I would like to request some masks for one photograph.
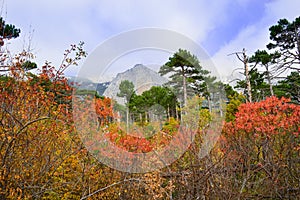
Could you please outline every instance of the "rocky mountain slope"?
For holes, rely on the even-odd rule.
[[[139,94],[149,89],[153,86],[157,86],[162,85],[167,82],[167,79],[161,76],[156,72],[145,66],[141,64],[137,64],[132,68],[122,73],[117,74],[117,76],[113,79],[104,92],[103,95],[114,99],[118,101],[119,103],[124,104],[123,98],[117,97],[117,93],[119,92],[119,86],[122,81],[127,80],[128,80],[134,83],[136,93]]]

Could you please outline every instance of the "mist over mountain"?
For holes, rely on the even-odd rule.
[[[95,90],[96,86],[97,88],[97,83],[95,83],[92,81],[86,78],[85,78],[70,76],[71,77],[67,77],[68,81],[68,83],[72,85],[73,87],[78,88],[80,87],[80,89],[89,90]]]
[[[160,76],[158,73],[147,67],[141,64],[138,64],[122,73],[118,73],[115,78],[111,79],[113,80],[99,83],[93,81],[85,78],[73,77],[68,77],[68,83],[75,83],[73,86],[76,88],[80,88],[80,90],[91,90],[95,91],[101,96],[106,96],[114,99],[118,101],[119,103],[124,104],[124,100],[116,95],[119,91],[119,86],[122,81],[127,80],[131,81],[135,85],[135,93],[140,94],[145,91],[150,89],[153,86],[158,86],[162,85],[168,81],[165,77]]]
[[[141,64],[136,64],[133,68],[129,69],[124,72],[117,74],[117,76],[113,79],[104,92],[103,95],[114,99],[118,101],[119,103],[124,104],[124,102],[123,98],[118,97],[117,94],[119,91],[119,86],[122,81],[127,80],[131,81],[134,85],[135,87],[135,91],[138,95],[145,91],[150,89],[153,86],[158,86],[162,85],[168,81],[165,77],[160,76],[158,73],[147,67]]]

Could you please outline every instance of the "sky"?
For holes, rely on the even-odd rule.
[[[89,55],[101,44],[114,36],[131,30],[149,27],[165,29],[177,32],[188,37],[204,49],[217,70],[221,80],[228,81],[234,77],[234,69],[244,66],[234,55],[228,57],[228,54],[241,51],[244,47],[249,56],[258,49],[264,49],[269,42],[269,27],[277,23],[278,19],[285,18],[292,21],[300,15],[300,0],[188,0],[184,1],[176,0],[101,0],[45,0],[41,1],[33,0],[1,0],[1,15],[6,21],[21,29],[21,35],[18,39],[12,40],[7,44],[9,49],[13,52],[18,52],[24,48],[27,49],[29,45],[32,52],[36,57],[34,61],[41,67],[47,60],[57,67],[62,60],[64,51],[72,44],[77,44],[80,40],[85,42],[85,49]],[[112,76],[116,73],[124,71],[121,65],[129,68],[138,63],[159,66],[167,62],[170,53],[162,52],[147,51],[147,53],[137,53],[118,60],[108,76]],[[77,67],[72,67],[66,71],[66,75],[75,76],[86,60],[82,60]],[[204,65],[208,62],[199,60]]]

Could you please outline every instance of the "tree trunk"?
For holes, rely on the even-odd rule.
[[[185,74],[183,72],[183,107],[186,106],[187,96],[187,87]]]
[[[298,31],[297,27],[295,27],[295,35],[297,39],[297,48],[298,52],[297,53],[298,61],[300,64],[300,32],[299,34],[300,30]]]
[[[268,65],[266,65],[266,67],[267,77],[270,89],[271,96],[274,96],[274,93],[273,88],[271,82],[270,71],[269,73]]]
[[[130,107],[126,106],[126,127],[127,135],[129,132],[129,108]]]
[[[167,118],[169,121],[170,117],[170,109],[168,104],[167,111]]]
[[[212,113],[211,99],[209,95],[207,99],[208,101],[209,112]]]
[[[251,86],[249,72],[248,65],[248,61],[245,51],[245,49],[243,49],[243,59],[245,71],[246,80],[247,88],[248,100],[251,104],[252,100],[252,97]]]
[[[223,117],[223,110],[221,109],[223,109],[222,105],[222,101],[221,94],[219,94],[219,105],[220,117]]]

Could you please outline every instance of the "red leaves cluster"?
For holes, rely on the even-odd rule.
[[[107,136],[110,140],[112,142],[120,148],[130,152],[139,153],[146,153],[152,151],[153,149],[157,149],[162,148],[170,143],[171,139],[174,138],[177,133],[178,129],[180,125],[179,122],[172,118],[167,122],[165,123],[161,131],[156,132],[155,134],[147,139],[143,137],[143,130],[136,131],[138,130],[130,130],[133,131],[129,134],[126,134],[121,127],[115,124],[110,124]],[[182,141],[177,141],[179,147]],[[182,139],[184,138],[179,138]]]
[[[130,152],[141,153],[146,153],[151,151],[153,147],[152,146],[150,142],[147,139],[143,138],[136,137],[134,136],[127,135],[119,140],[119,145],[125,149]]]
[[[253,198],[252,194],[262,194],[262,196],[281,197],[279,198],[293,199],[299,195],[299,190],[288,192],[289,188],[298,188],[299,184],[295,181],[299,179],[299,166],[300,140],[299,136],[300,128],[300,106],[291,103],[289,99],[273,97],[270,97],[263,101],[254,103],[246,103],[240,105],[234,121],[226,123],[223,128],[223,137],[220,141],[220,150],[224,156],[223,165],[226,170],[226,175],[223,180],[230,189],[244,195],[246,200],[246,196]],[[244,181],[243,192],[240,187],[235,186],[236,182],[241,182]],[[275,195],[273,191],[279,191]]]
[[[0,199],[7,199],[23,199],[42,198],[48,189],[57,190],[62,186],[64,177],[56,174],[56,173],[71,154],[77,154],[77,151],[80,147],[73,145],[79,143],[77,138],[72,136],[74,131],[72,121],[71,106],[70,101],[72,88],[69,86],[65,77],[56,75],[55,68],[46,64],[38,74],[27,73],[21,68],[17,66],[13,66],[7,76],[2,76],[0,82],[0,117],[1,121],[0,126],[0,160],[1,164],[0,171]],[[54,180],[61,179],[58,183],[49,180]],[[67,175],[73,176],[71,173]],[[17,191],[21,192],[18,195]]]
[[[299,130],[300,122],[299,124],[300,114],[300,105],[291,104],[289,99],[284,99],[286,98],[279,99],[276,97],[270,97],[263,101],[254,103],[248,103],[242,104],[236,114],[236,118],[234,122],[230,122],[225,124],[224,131],[229,134],[242,133],[250,133],[257,137],[261,135],[267,136],[279,134],[284,134],[291,133],[297,135],[299,134]]]
[[[122,129],[114,124],[113,123],[109,129],[109,133],[108,131],[107,136],[110,140],[112,142],[120,148],[130,152],[139,153],[146,153],[152,151],[153,147],[151,143],[151,142],[144,138],[140,137],[133,136],[128,134],[125,134]]]
[[[141,132],[137,133],[126,134],[124,130],[118,125],[112,121],[115,115],[114,115],[112,103],[111,99],[107,97],[101,98],[95,98],[95,108],[96,114],[99,120],[99,124],[102,130],[102,131],[106,132],[106,137],[115,145],[120,148],[129,152],[140,153],[146,153],[151,151],[155,148],[160,148],[165,145],[169,143],[171,138],[174,133],[176,133],[179,127],[179,123],[174,119],[165,124],[162,131],[154,136],[147,139],[142,136],[145,135]],[[94,139],[98,138],[95,134]]]
[[[110,98],[106,97],[102,98],[104,99],[98,98],[96,98],[95,101],[95,110],[97,115],[99,119],[100,124],[101,126],[108,123],[113,117],[113,111],[112,102]]]

